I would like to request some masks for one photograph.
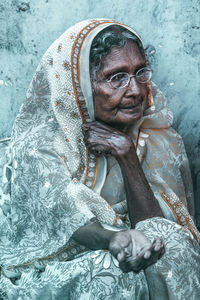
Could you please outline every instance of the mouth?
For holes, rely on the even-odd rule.
[[[140,101],[137,105],[123,105],[119,106],[119,110],[130,111],[134,111],[138,109],[139,108],[140,110],[141,105]]]

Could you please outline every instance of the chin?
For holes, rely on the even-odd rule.
[[[132,115],[128,116],[127,116],[122,119],[121,119],[119,123],[122,125],[120,126],[128,127],[126,126],[131,126],[138,122],[142,117],[143,116],[142,112],[140,113],[138,113],[131,116]]]
[[[142,115],[138,115],[137,117],[120,119],[121,120],[115,120],[115,122],[112,122],[106,123],[110,126],[120,130],[124,130],[122,131],[129,129],[131,127],[132,127],[141,119]]]
[[[128,110],[121,110],[118,116],[118,123],[122,124],[120,125],[129,126],[134,125],[134,123],[135,123],[142,118],[143,114],[142,106],[140,105],[139,107]]]

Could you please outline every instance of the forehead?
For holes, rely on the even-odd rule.
[[[130,40],[125,46],[121,48],[116,46],[117,47],[114,46],[111,50],[111,51],[102,61],[101,67],[99,73],[102,73],[102,75],[106,75],[108,73],[117,71],[134,72],[138,67],[143,66],[147,63],[146,62],[145,58],[142,54],[141,51],[136,43]]]

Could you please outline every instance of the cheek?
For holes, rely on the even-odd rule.
[[[117,109],[117,108],[124,96],[125,92],[122,90],[113,90],[109,92],[108,92],[105,97],[104,99],[106,100],[105,103],[106,107],[111,110],[113,109],[113,110]]]
[[[94,114],[96,119],[99,120],[106,122],[109,122],[115,115],[117,111],[118,101],[114,101],[110,96],[108,97],[107,98],[98,96],[99,97],[94,97]]]
[[[149,88],[147,84],[144,84],[143,89],[142,87],[142,92],[145,98],[146,97],[147,97],[149,92]]]
[[[113,109],[118,105],[121,100],[121,99],[123,96],[123,92],[117,90],[105,89],[99,89],[95,91],[94,98],[94,107],[96,108],[101,107],[101,108],[106,110]]]
[[[147,102],[146,101],[148,97],[149,91],[148,87],[144,86],[141,86],[140,89],[140,95],[143,99],[143,102]]]

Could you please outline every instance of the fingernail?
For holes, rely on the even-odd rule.
[[[146,251],[144,254],[144,258],[147,259],[149,259],[151,255],[151,252],[150,251]]]

